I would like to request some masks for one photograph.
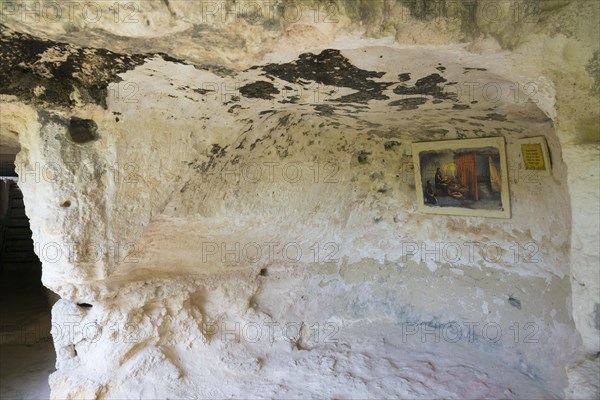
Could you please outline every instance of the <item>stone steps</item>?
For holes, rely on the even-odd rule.
[[[32,238],[32,233],[29,224],[29,220],[26,216],[22,193],[16,183],[11,183],[8,193],[8,207],[6,213],[1,220],[5,221],[2,227],[2,234],[0,244],[0,262],[2,266],[2,271],[6,268],[19,268],[24,264],[39,264],[39,260],[37,256],[34,252],[34,244]]]

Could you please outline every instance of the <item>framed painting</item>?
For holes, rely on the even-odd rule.
[[[520,164],[526,171],[532,171],[540,176],[551,176],[551,161],[549,155],[548,147],[544,137],[540,136],[541,137],[535,137],[519,139],[518,142],[520,149],[519,158]]]
[[[500,218],[511,218],[505,142],[503,137],[467,139],[413,143],[412,147],[418,208],[422,213]]]

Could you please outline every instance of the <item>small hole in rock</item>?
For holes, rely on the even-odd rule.
[[[268,272],[267,268],[264,268],[260,270],[260,276],[268,276]]]
[[[509,304],[516,308],[520,310],[521,308],[521,301],[518,299],[512,296],[509,296],[508,300]]]
[[[90,119],[84,119],[76,117],[72,117],[69,122],[68,131],[70,137],[72,141],[76,143],[83,144],[91,142],[99,139],[98,128],[96,122]]]
[[[77,303],[78,306],[84,308],[89,308],[94,307],[91,304],[87,303]]]
[[[66,208],[71,206],[71,202],[68,200],[64,201],[61,205],[61,207],[62,207]]]

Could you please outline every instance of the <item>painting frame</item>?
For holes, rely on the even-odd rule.
[[[418,211],[428,214],[468,216],[511,219],[511,211],[505,137],[487,137],[483,138],[420,142],[412,143],[412,150]],[[487,173],[489,177],[479,176]],[[435,180],[435,187],[430,183]],[[438,160],[446,160],[443,164]],[[484,160],[487,158],[488,167]],[[432,168],[436,168],[432,175]]]

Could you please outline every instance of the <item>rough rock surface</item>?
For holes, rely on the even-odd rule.
[[[535,20],[491,23],[480,12],[469,18],[431,18],[425,2],[335,2],[337,22],[274,16],[267,24],[210,20],[189,1],[135,2],[137,23],[126,23],[105,12],[103,24],[42,22],[33,25],[11,10],[2,34],[2,146],[20,149],[17,165],[38,253],[44,265],[43,283],[62,297],[52,311],[58,371],[49,378],[54,398],[354,397],[542,398],[593,395],[597,361],[580,361],[600,350],[598,318],[598,159],[596,73],[598,43],[587,37],[597,33],[598,6],[587,1],[530,2]],[[512,211],[510,220],[422,215],[416,211],[411,142],[503,135],[507,145]],[[518,166],[518,138],[545,136],[552,158],[552,176],[532,176]],[[451,245],[461,249],[459,258],[444,251]],[[512,2],[499,2],[503,10],[509,10]],[[242,33],[249,33],[247,41],[236,41]],[[493,2],[479,1],[481,11]]]

